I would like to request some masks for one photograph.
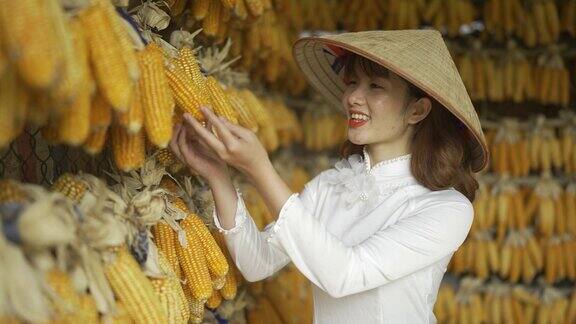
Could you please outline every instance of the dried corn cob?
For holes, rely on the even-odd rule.
[[[84,68],[79,64],[87,64],[81,60],[87,57],[86,54],[87,49],[84,38],[85,38],[81,25],[78,19],[74,18],[71,19],[64,17],[61,8],[56,8],[53,18],[56,24],[60,39],[62,39],[62,54],[64,58],[64,65],[62,71],[62,75],[58,77],[58,82],[52,94],[54,104],[68,106],[73,102],[84,77]],[[80,50],[84,51],[85,53],[76,53]],[[61,6],[57,2],[55,6]],[[81,46],[78,46],[77,42],[80,42]]]
[[[139,60],[141,69],[140,88],[142,99],[142,106],[144,114],[144,124],[146,132],[151,143],[161,148],[166,147],[172,136],[172,117],[174,109],[174,103],[165,73],[163,52],[159,45],[155,43],[149,43],[143,51],[139,53]]]
[[[182,321],[181,314],[181,307],[180,303],[179,298],[176,291],[174,291],[170,285],[169,279],[165,278],[152,278],[150,280],[154,289],[156,296],[159,300],[162,306],[164,313],[167,313],[168,321],[165,323],[186,323],[186,321]]]
[[[168,260],[161,251],[158,255],[158,263],[162,271],[165,273],[168,287],[174,294],[174,298],[177,302],[179,307],[178,316],[178,322],[187,323],[190,317],[190,308],[187,299],[180,281],[180,276],[175,273],[172,269],[170,264]],[[180,269],[178,269],[178,274],[180,273]]]
[[[224,285],[220,291],[222,296],[225,300],[231,300],[235,298],[237,291],[237,284],[238,286],[236,275],[237,277],[236,268],[232,265],[229,271],[226,276],[226,280]]]
[[[211,309],[215,309],[220,305],[222,301],[222,297],[219,291],[218,290],[214,290],[212,294],[208,299],[205,306]]]
[[[67,273],[56,269],[52,269],[45,273],[45,279],[47,284],[55,295],[53,302],[56,320],[58,322],[72,323],[81,319],[81,307],[80,297],[75,290],[71,280]]]
[[[168,167],[178,162],[176,156],[168,149],[161,149],[156,152],[156,158],[160,165],[164,167]]]
[[[208,9],[206,16],[203,21],[203,33],[209,36],[216,36],[219,28],[219,24],[221,24],[221,18],[222,14],[221,13],[224,9],[219,1],[210,1]]]
[[[108,128],[111,122],[112,118],[112,109],[109,103],[99,94],[97,94],[92,101],[92,105],[90,111],[90,126],[92,130],[103,128]]]
[[[184,247],[179,244],[176,244],[176,248],[180,265],[188,286],[192,293],[194,299],[204,301],[208,299],[212,293],[212,285],[207,264],[206,259],[202,250],[202,244],[193,229],[185,224],[181,224],[182,227],[186,235],[187,245]]]
[[[138,323],[167,323],[167,318],[158,299],[157,299],[152,285],[126,247],[123,246],[118,249],[115,260],[105,266],[105,274],[116,296],[125,306],[127,312],[134,321]]]
[[[195,56],[192,49],[188,46],[184,46],[179,49],[178,60],[179,66],[183,68],[190,77],[192,78],[194,87],[194,91],[199,93],[201,105],[211,105],[211,101],[209,92],[206,85],[206,79],[202,73],[200,65]]]
[[[86,139],[90,133],[91,105],[91,100],[90,89],[87,83],[84,83],[81,87],[71,107],[69,107],[68,112],[60,114],[56,126],[59,132],[58,137],[59,141],[74,146],[81,145]]]
[[[79,310],[81,323],[90,324],[96,324],[100,323],[98,311],[94,299],[89,294],[83,294],[79,296],[80,307]]]
[[[87,184],[83,181],[79,179],[74,175],[70,173],[64,173],[57,179],[49,190],[58,192],[62,194],[76,202],[80,202],[85,193],[87,189]]]
[[[138,133],[141,129],[143,122],[144,117],[143,115],[142,100],[141,89],[138,85],[134,90],[128,110],[125,112],[120,112],[117,114],[118,122],[121,126],[127,129],[128,133]]]
[[[188,285],[184,285],[183,288],[189,307],[190,311],[190,322],[197,324],[202,323],[204,316],[204,306],[207,300],[201,300],[195,299]]]
[[[178,66],[168,67],[166,73],[173,96],[179,108],[186,112],[190,113],[195,118],[200,121],[204,121],[204,116],[199,109],[202,102],[199,96],[199,92],[195,91],[192,78],[187,75],[185,71]]]
[[[212,100],[214,112],[219,116],[223,116],[231,122],[237,125],[238,121],[237,114],[230,103],[221,85],[213,76],[209,76],[206,80],[206,84]]]
[[[176,245],[179,244],[176,233],[174,231],[168,224],[163,221],[160,221],[153,226],[152,231],[154,238],[154,240],[158,248],[163,254],[169,263],[171,268],[179,279],[180,275],[180,265],[178,261],[178,256],[176,250]]]
[[[226,280],[226,276],[222,276],[224,277],[220,277],[212,278],[212,285],[213,289],[218,290],[222,289],[222,288],[225,284]]]
[[[228,271],[229,268],[227,260],[212,236],[209,230],[198,215],[190,212],[185,219],[181,221],[182,226],[192,228],[198,237],[202,245],[210,272],[214,278],[224,277]]]
[[[0,179],[0,204],[8,202],[12,202],[23,203],[26,201],[26,195],[22,189],[20,189],[17,182],[13,180],[7,179]]]
[[[228,88],[226,92],[232,106],[237,113],[238,119],[240,125],[249,129],[254,132],[257,132],[259,128],[255,118],[252,113],[252,111],[248,108],[246,103],[242,97],[238,93],[238,91],[232,88]]]
[[[93,130],[88,137],[84,143],[83,146],[84,151],[91,155],[96,155],[100,153],[103,149],[106,142],[107,135],[108,131],[108,128],[98,128],[100,129]]]
[[[9,58],[15,61],[20,76],[27,85],[39,89],[46,89],[53,85],[59,71],[63,66],[63,58],[58,48],[62,45],[57,36],[56,27],[52,17],[52,9],[61,9],[57,0],[31,0],[29,1],[3,1],[0,7],[0,23],[2,30],[3,45]],[[30,30],[30,23],[34,24],[34,31]]]
[[[145,158],[145,145],[143,133],[139,132],[135,134],[129,134],[126,129],[116,124],[113,124],[111,130],[112,150],[116,166],[122,171],[127,172],[135,169],[141,166]]]
[[[123,51],[115,34],[110,32],[113,28],[104,2],[99,0],[93,3],[87,8],[81,11],[79,15],[80,20],[84,28],[90,53],[91,63],[98,86],[102,94],[115,110],[120,111],[125,111],[128,107],[134,86],[134,83],[129,74],[129,70],[123,57]]]

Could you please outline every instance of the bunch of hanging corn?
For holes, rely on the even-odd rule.
[[[343,143],[347,136],[347,130],[346,119],[342,114],[333,112],[324,112],[307,109],[302,116],[302,127],[304,131],[304,145],[306,149],[316,151],[331,149]]]

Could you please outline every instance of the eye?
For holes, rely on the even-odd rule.
[[[352,85],[356,84],[356,81],[352,79],[348,79],[344,81],[346,85]]]
[[[381,89],[385,87],[379,85],[375,83],[371,83],[370,86],[372,88],[379,88]]]

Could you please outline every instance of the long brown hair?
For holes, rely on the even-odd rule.
[[[406,102],[428,96],[432,103],[432,107],[428,115],[415,125],[410,143],[411,161],[411,171],[414,177],[424,186],[433,191],[447,189],[452,186],[467,197],[470,201],[474,200],[478,184],[477,180],[473,177],[471,147],[467,139],[470,135],[467,129],[456,117],[430,96],[406,80],[408,87]],[[349,77],[354,67],[359,66],[368,76],[389,76],[389,70],[382,66],[361,56],[349,52],[344,58],[344,78]],[[346,139],[340,150],[341,157],[345,158],[353,154],[361,154],[363,145],[356,145]]]

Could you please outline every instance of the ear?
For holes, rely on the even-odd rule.
[[[412,102],[407,109],[409,109],[407,119],[407,124],[415,124],[419,122],[425,118],[429,113],[432,107],[432,101],[427,97],[422,97],[417,100]]]

